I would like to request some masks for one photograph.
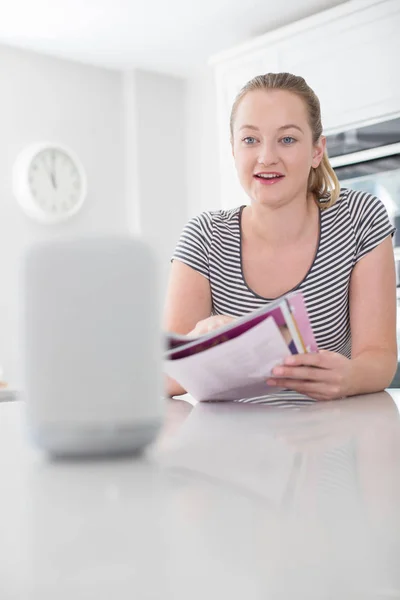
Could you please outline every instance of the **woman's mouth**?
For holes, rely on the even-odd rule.
[[[263,185],[272,185],[277,183],[283,179],[284,175],[280,173],[276,172],[265,172],[261,173],[258,173],[254,175],[254,179],[255,178]]]

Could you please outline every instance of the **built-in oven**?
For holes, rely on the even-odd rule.
[[[394,238],[394,248],[396,263],[397,289],[397,335],[400,359],[400,114],[395,117],[327,136],[327,148],[330,161],[339,179],[341,186],[368,192],[380,198],[384,204],[388,212],[390,220],[397,229]],[[397,379],[400,386],[400,369],[398,369]]]

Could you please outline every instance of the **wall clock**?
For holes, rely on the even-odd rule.
[[[14,195],[20,206],[28,216],[40,222],[50,224],[61,222],[76,214],[81,208],[86,197],[87,186],[85,171],[81,162],[75,153],[64,145],[43,142],[31,144],[24,148],[16,159],[13,169],[13,189]]]

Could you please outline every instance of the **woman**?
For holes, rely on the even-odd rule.
[[[245,85],[234,102],[231,117],[231,145],[239,180],[251,201],[249,206],[203,213],[189,222],[185,228],[173,256],[165,315],[165,328],[178,333],[201,334],[296,289],[303,292],[320,352],[292,356],[274,370],[268,384],[289,389],[319,400],[327,400],[382,390],[390,384],[397,366],[395,271],[392,238],[394,231],[381,200],[369,194],[341,188],[327,157],[322,129],[319,100],[303,78],[286,73],[270,74],[255,78]],[[185,392],[177,383],[169,379],[166,387],[170,396]]]

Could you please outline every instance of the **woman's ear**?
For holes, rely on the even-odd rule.
[[[326,138],[325,136],[321,136],[320,138],[314,146],[313,152],[312,167],[316,169],[319,165],[323,157],[326,147]]]

